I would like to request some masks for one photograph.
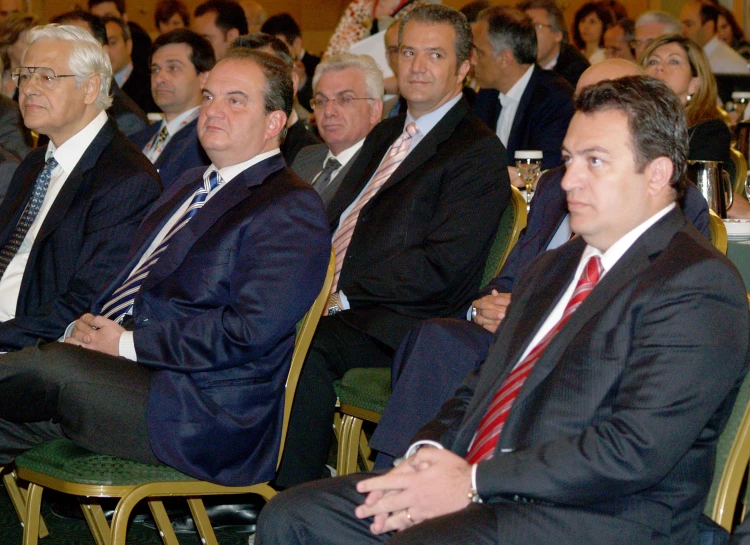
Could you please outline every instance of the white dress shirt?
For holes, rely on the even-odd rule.
[[[511,88],[507,94],[500,92],[498,98],[502,107],[496,126],[496,133],[505,147],[507,147],[510,134],[515,116],[522,97],[533,73],[534,65],[532,64],[523,75]],[[513,157],[508,159],[512,161]]]
[[[183,128],[197,118],[199,114],[200,106],[196,106],[180,114],[169,122],[163,119],[158,130],[145,146],[143,152],[152,163],[156,162],[165,148],[173,137],[176,134]],[[152,147],[160,132],[165,125],[167,129],[168,135],[164,142],[155,148]]]
[[[332,172],[329,183],[333,180],[361,148],[365,139],[363,139],[336,155],[335,155],[329,150],[323,162],[323,167],[330,158],[334,158],[339,162],[341,166]],[[311,183],[312,186],[323,171],[321,170],[314,178]]]
[[[58,164],[52,171],[48,188],[39,211],[16,254],[12,259],[0,281],[0,323],[14,318],[22,280],[32,247],[43,223],[61,189],[83,155],[105,124],[108,116],[102,111],[84,128],[66,141],[58,149],[50,140],[45,156],[45,162],[53,155]]]
[[[714,36],[709,42],[704,45],[703,49],[708,59],[711,69],[714,74],[729,74],[733,73],[742,74],[748,74],[748,61],[746,60],[723,41],[719,40],[718,36]]]
[[[121,88],[126,83],[131,74],[133,70],[133,66],[132,62],[131,62],[118,72],[114,74],[114,78],[117,84]]]

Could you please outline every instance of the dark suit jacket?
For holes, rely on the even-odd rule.
[[[304,315],[321,289],[330,255],[330,235],[320,197],[285,166],[278,154],[245,170],[220,190],[172,240],[142,285],[134,303],[134,339],[138,362],[153,370],[147,417],[151,446],[158,459],[192,476],[226,485],[243,485],[271,479],[275,473],[281,429],[285,383],[294,343],[296,322]],[[191,170],[173,184],[155,204],[135,236],[129,262],[92,306],[95,314],[121,284],[166,221],[197,188],[205,167]]]
[[[573,88],[564,80],[551,71],[546,71],[534,65],[531,77],[522,96],[514,118],[508,140],[507,151],[509,161],[513,164],[515,150],[541,150],[543,154],[543,169],[553,168],[562,165],[561,146],[574,111],[572,98]],[[483,89],[478,92],[475,107],[477,114],[494,133],[500,114],[499,90],[491,89]]]
[[[301,119],[287,129],[287,134],[283,142],[280,147],[282,155],[288,165],[293,164],[297,154],[304,147],[318,144],[322,141],[306,128]]]
[[[19,167],[19,161],[14,154],[11,153],[6,150],[0,144],[0,204],[4,198],[16,169]]]
[[[17,102],[0,94],[0,145],[7,151],[13,154],[18,161],[23,160],[32,148],[33,143],[30,131],[25,126],[20,111],[19,106]]]
[[[438,123],[397,168],[387,182],[361,211],[348,248],[338,287],[348,298],[351,308],[339,314],[345,322],[395,349],[414,323],[427,317],[460,316],[478,288],[487,256],[501,215],[507,205],[510,192],[505,151],[494,133],[486,128],[462,98]],[[405,118],[404,114],[383,121],[370,132],[359,155],[327,209],[331,230],[336,230],[342,213],[358,195],[376,171],[385,153],[404,129]]]
[[[484,501],[538,501],[557,505],[566,522],[599,531],[597,543],[698,543],[698,521],[712,478],[716,442],[726,420],[747,364],[749,318],[744,286],[734,266],[688,223],[678,210],[673,210],[642,235],[607,274],[544,351],[520,391],[506,421],[493,458],[477,465],[477,488]],[[518,282],[508,312],[479,371],[468,378],[436,418],[419,432],[418,438],[437,439],[457,454],[464,455],[492,397],[565,290],[579,262],[585,241],[578,239],[543,255]],[[533,507],[528,520],[504,520],[502,525],[535,524]],[[566,542],[562,531],[548,541]]]
[[[575,88],[582,73],[591,65],[584,55],[579,52],[576,48],[569,44],[562,43],[557,64],[551,69],[569,82],[573,88]]]
[[[323,168],[325,159],[328,153],[329,149],[326,144],[318,144],[301,149],[298,154],[292,168],[303,180],[311,184],[316,176]],[[342,181],[361,152],[361,149],[340,169],[335,178],[328,183],[326,187],[313,186],[320,195],[323,201],[326,206],[330,203],[337,191]]]
[[[201,166],[208,166],[211,162],[202,147],[197,135],[197,118],[185,126],[172,137],[154,164],[160,176],[165,189],[170,186],[186,171]],[[161,123],[154,123],[129,138],[141,151],[161,127]]]
[[[159,112],[162,110],[154,103],[151,91],[151,80],[150,73],[142,68],[134,62],[134,68],[130,75],[121,88],[139,107],[144,113]]]
[[[120,271],[137,228],[150,206],[161,193],[161,185],[154,167],[132,143],[128,141],[111,120],[102,128],[69,176],[48,213],[34,242],[22,280],[15,319],[0,323],[0,351],[17,350],[33,344],[40,338],[51,341],[60,337],[69,323],[87,311],[95,296],[111,277]],[[29,154],[17,169],[5,198],[0,206],[0,247],[5,245],[31,196],[33,185],[45,162],[45,148],[38,148]]]
[[[311,113],[312,111],[310,104],[313,95],[312,82],[316,67],[321,61],[321,57],[313,55],[309,52],[306,51],[301,61],[305,68],[306,76],[307,78],[305,84],[298,90],[297,97],[300,104]]]
[[[116,122],[118,127],[126,136],[130,136],[144,130],[149,124],[146,114],[138,106],[123,90],[119,88],[113,78],[111,82],[111,88],[112,104],[107,111],[108,115]]]

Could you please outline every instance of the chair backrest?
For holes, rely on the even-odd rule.
[[[335,255],[332,249],[330,259],[324,283],[318,296],[298,326],[292,359],[286,383],[283,422],[277,469],[280,463],[284,448],[287,430],[293,402],[302,367],[304,362],[318,323],[327,304],[335,271]]]
[[[500,220],[497,232],[487,259],[481,284],[483,289],[501,270],[508,256],[518,240],[520,233],[526,225],[527,217],[527,207],[525,199],[519,189],[511,185],[511,199]]]
[[[717,444],[715,470],[711,488],[707,498],[704,514],[726,529],[731,532],[736,507],[742,483],[750,461],[750,372],[743,381],[736,399],[730,416]]]
[[[726,228],[722,220],[713,210],[709,210],[710,220],[709,225],[711,240],[712,244],[721,252],[726,255],[728,247],[728,238]]]
[[[735,167],[735,178],[732,185],[735,194],[746,196],[746,190],[745,185],[748,169],[747,161],[744,155],[738,150],[733,147],[730,147],[730,155]]]

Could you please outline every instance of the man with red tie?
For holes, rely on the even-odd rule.
[[[686,121],[678,100],[664,85],[648,77],[631,76],[586,87],[576,99],[576,111],[562,147],[567,170],[563,181],[572,230],[581,236],[539,257],[517,282],[506,317],[498,329],[483,368],[469,376],[436,417],[418,432],[405,459],[387,474],[355,475],[304,485],[279,495],[261,514],[256,544],[340,543],[437,544],[608,544],[697,543],[698,523],[711,482],[716,444],[748,365],[748,310],[743,283],[732,265],[686,220],[676,203],[684,191],[683,177],[687,154]]]

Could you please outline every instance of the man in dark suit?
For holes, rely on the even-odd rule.
[[[299,152],[292,167],[305,181],[312,184],[326,205],[330,203],[346,175],[358,156],[366,137],[382,117],[384,84],[382,73],[373,59],[366,55],[354,55],[345,53],[330,57],[320,65],[313,79],[315,94],[314,101],[318,130],[325,143],[306,147]]]
[[[17,161],[23,160],[32,148],[33,144],[30,131],[24,126],[19,107],[17,102],[5,96],[0,94],[0,145],[8,152],[14,155]]]
[[[533,21],[537,39],[537,65],[546,70],[552,70],[569,82],[572,87],[576,86],[581,75],[590,65],[585,56],[568,43],[568,33],[563,14],[555,0],[528,0],[517,5],[518,9],[526,13]]]
[[[245,485],[273,478],[280,439],[284,389],[295,338],[295,324],[309,308],[322,286],[330,255],[330,241],[324,210],[317,194],[285,166],[278,150],[278,139],[292,105],[292,84],[285,66],[272,56],[250,52],[218,63],[206,81],[198,131],[202,142],[213,162],[210,167],[190,170],[161,196],[135,235],[128,262],[95,300],[89,313],[70,326],[66,343],[53,343],[0,357],[0,465],[44,438],[66,436],[85,448],[143,462],[164,462],[191,476],[226,485]],[[28,400],[22,411],[16,395]]]
[[[162,191],[156,170],[107,118],[105,110],[109,103],[108,86],[111,76],[109,60],[99,44],[85,31],[72,27],[57,30],[47,27],[33,32],[24,60],[26,66],[50,68],[58,76],[41,80],[39,71],[21,67],[18,78],[20,107],[26,126],[49,138],[49,144],[30,153],[16,171],[0,208],[0,345],[0,351],[17,350],[43,339],[49,341],[59,338],[68,323],[87,309],[97,292],[123,265],[133,235],[149,207]],[[82,75],[66,76],[74,72],[68,61],[75,50],[90,59]]]
[[[408,102],[408,112],[380,123],[367,137],[361,151],[327,210],[337,257],[334,283],[327,316],[322,317],[303,370],[295,398],[284,455],[276,483],[284,487],[323,476],[336,398],[332,382],[352,367],[389,366],[395,349],[413,324],[426,317],[459,316],[479,284],[488,252],[509,196],[505,151],[498,140],[471,111],[461,94],[463,80],[470,67],[471,31],[463,15],[451,8],[432,4],[411,11],[403,20],[400,40],[399,89]]]
[[[566,81],[552,72],[543,70],[535,64],[537,56],[536,34],[531,19],[518,10],[505,7],[494,7],[481,12],[473,28],[475,54],[473,60],[476,78],[482,89],[478,93],[475,108],[478,115],[498,136],[506,147],[509,160],[513,165],[515,150],[539,150],[543,152],[542,168],[547,169],[561,166],[560,147],[573,111],[572,95],[574,90]],[[510,165],[511,179],[517,178],[517,169]]]
[[[210,162],[198,139],[197,124],[199,110],[202,100],[202,86],[215,63],[213,48],[207,40],[187,29],[177,29],[160,36],[155,40],[151,63],[150,88],[155,102],[166,116],[161,123],[155,123],[130,138],[146,155],[158,170],[165,188],[169,187],[184,171],[200,166],[208,165]]]
[[[149,35],[141,26],[134,22],[129,21],[126,6],[125,0],[88,0],[87,4],[90,13],[95,16],[101,18],[107,16],[112,16],[121,19],[127,23],[133,44],[132,52],[131,56],[136,66],[144,67],[148,65],[148,60],[152,43]]]
[[[512,303],[481,370],[471,375],[435,419],[418,433],[408,458],[384,476],[356,475],[305,485],[277,496],[261,514],[256,544],[339,543],[534,544],[585,543],[615,544],[697,543],[698,522],[711,482],[716,444],[748,365],[748,310],[744,286],[735,268],[684,217],[675,202],[683,191],[687,148],[687,125],[681,103],[662,83],[640,75],[601,83],[584,90],[576,99],[576,111],[563,145],[567,168],[563,181],[573,230],[582,236],[539,258],[514,289]]]

